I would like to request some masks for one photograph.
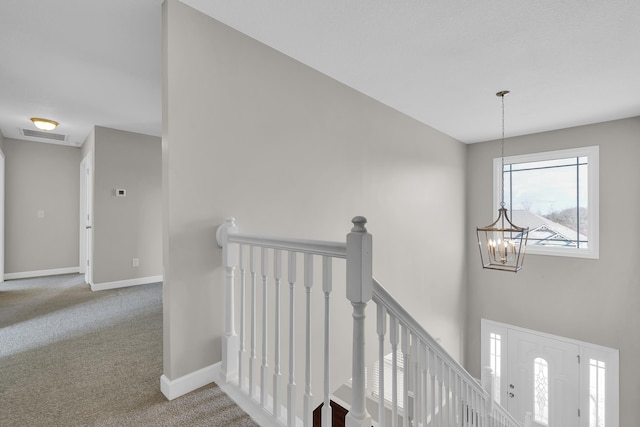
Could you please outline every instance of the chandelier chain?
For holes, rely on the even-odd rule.
[[[501,168],[500,173],[501,195],[501,202],[500,204],[501,208],[505,208],[504,183],[504,150],[505,128],[505,113],[504,98],[510,91],[500,91],[497,95],[501,97],[502,108],[501,131]]]

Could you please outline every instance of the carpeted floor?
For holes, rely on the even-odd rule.
[[[169,402],[159,391],[159,379],[162,373],[162,320],[161,283],[106,291],[92,292],[80,274],[20,280],[0,283],[0,426],[256,426],[214,383]]]

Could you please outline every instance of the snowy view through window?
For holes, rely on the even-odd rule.
[[[597,188],[597,154],[584,155],[578,150],[566,150],[560,152],[540,153],[528,156],[517,156],[505,159],[502,175],[505,203],[510,219],[518,226],[529,227],[528,246],[527,252],[532,253],[564,255],[572,250],[575,254],[592,250],[594,234],[597,229],[597,206],[592,205],[598,202],[591,200]],[[565,151],[575,151],[577,155],[568,157],[558,157],[559,155],[572,154]]]

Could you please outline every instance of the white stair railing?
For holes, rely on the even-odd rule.
[[[391,404],[391,414],[390,425],[394,427],[400,424],[405,427],[412,426],[483,426],[520,427],[519,423],[503,408],[492,399],[492,388],[493,380],[490,373],[483,372],[487,386],[487,390],[461,366],[378,282],[373,280],[373,301],[376,305],[378,345],[378,375],[377,384],[384,384],[384,363],[386,330],[389,325],[388,339],[392,355],[392,394],[390,402],[386,401],[384,389],[377,391],[378,403],[378,427],[388,425],[384,410],[387,404]],[[403,390],[397,390],[395,377],[398,369],[398,358],[403,358]],[[399,399],[404,402],[403,409],[398,404]],[[401,400],[397,394],[402,393]]]
[[[226,313],[222,349],[221,380],[266,415],[272,425],[292,426],[297,425],[312,426],[314,391],[312,380],[313,363],[312,342],[322,340],[322,384],[322,397],[321,426],[326,427],[332,425],[331,393],[342,384],[330,384],[330,347],[334,339],[330,336],[331,296],[334,280],[333,266],[335,260],[346,259],[346,295],[353,308],[351,375],[352,395],[346,421],[347,427],[370,427],[374,423],[366,408],[367,398],[365,375],[365,336],[372,342],[376,336],[379,346],[379,392],[377,426],[385,426],[384,363],[385,343],[388,330],[389,346],[393,349],[391,426],[417,427],[484,426],[515,427],[519,425],[507,412],[490,398],[490,394],[447,353],[372,277],[372,237],[365,229],[365,217],[354,217],[353,227],[343,243],[260,236],[240,233],[232,217],[217,229],[217,240],[223,251]],[[371,299],[376,304],[377,328],[367,335],[365,331],[366,306]],[[320,283],[324,309],[322,315],[312,314],[315,281]],[[289,284],[288,308],[281,310],[281,281]],[[404,363],[402,390],[398,390],[397,359],[399,354]],[[304,385],[298,388],[296,368],[299,361],[304,367]],[[296,288],[304,292],[304,304],[296,305]],[[318,318],[322,319],[321,335],[311,323]],[[398,393],[402,393],[404,408],[398,408]],[[298,269],[301,265],[302,285],[298,284]],[[314,274],[315,259],[322,267]],[[284,368],[281,363],[286,354],[288,367]],[[413,403],[410,414],[407,403],[410,399]],[[286,325],[286,334],[281,331],[281,324]],[[304,341],[296,344],[300,333]],[[250,287],[247,291],[247,271]]]

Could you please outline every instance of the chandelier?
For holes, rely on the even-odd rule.
[[[501,91],[495,94],[501,98],[502,104],[501,168],[500,175],[501,201],[497,219],[490,225],[476,228],[482,268],[513,272],[518,272],[522,267],[526,250],[529,228],[516,226],[510,221],[505,204],[503,175],[504,177],[504,140],[505,136],[504,115],[504,97],[510,93],[509,91]]]

